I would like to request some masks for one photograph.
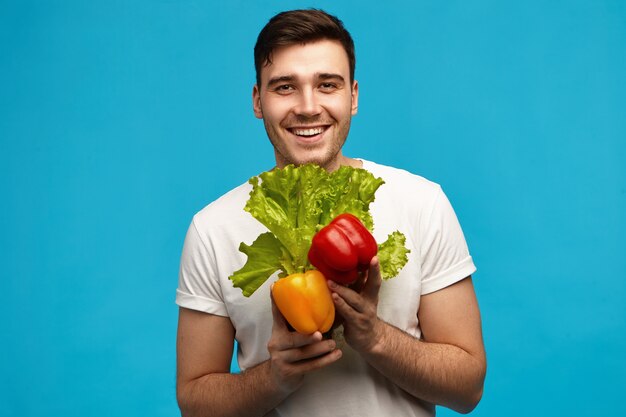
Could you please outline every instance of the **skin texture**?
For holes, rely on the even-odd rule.
[[[341,165],[358,165],[357,161],[345,158],[340,151],[349,132],[351,117],[357,113],[358,105],[358,83],[350,80],[349,64],[347,55],[339,42],[326,40],[308,44],[289,46],[276,50],[273,54],[271,65],[264,67],[261,74],[261,86],[255,85],[253,91],[253,107],[255,116],[263,120],[269,138],[274,147],[277,166],[281,168],[290,163],[299,165],[309,162],[317,163],[330,171],[337,169]],[[323,128],[324,132],[313,137],[305,138],[294,134],[294,129]]]
[[[240,374],[230,374],[229,371],[234,342],[234,329],[228,318],[180,308],[177,342],[177,399],[183,416],[262,416],[275,407],[302,384],[304,376],[311,371],[325,367],[341,358],[341,351],[336,349],[336,343],[331,340],[322,340],[322,335],[318,332],[311,335],[304,335],[289,331],[286,323],[272,301],[273,319],[272,335],[268,344],[271,359]]]
[[[376,314],[381,281],[377,258],[373,257],[362,288],[359,292],[329,283],[337,312],[343,316],[346,340],[366,361],[389,379],[415,397],[462,412],[470,412],[481,398],[486,365],[478,306],[470,277],[434,293],[422,296],[418,314],[423,335],[419,340],[380,320]],[[273,325],[268,347],[270,359],[240,374],[229,374],[235,331],[228,318],[180,308],[177,342],[177,397],[183,416],[263,416],[301,386],[307,373],[332,365],[343,356],[333,340],[322,340],[322,334],[303,335],[290,331],[272,301]],[[342,165],[360,167],[360,162],[342,155],[341,150],[349,129],[351,116],[356,114],[358,102],[358,83],[350,81],[347,55],[336,41],[319,41],[308,44],[285,47],[274,51],[271,64],[264,67],[261,74],[262,85],[253,88],[253,109],[256,116],[263,119],[269,138],[274,146],[277,166],[282,167],[289,163],[316,162],[331,171]],[[322,127],[324,132],[313,138],[304,139],[294,134],[293,128]]]

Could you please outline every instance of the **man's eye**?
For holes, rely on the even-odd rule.
[[[292,85],[284,84],[282,85],[278,85],[275,89],[276,92],[283,93],[287,93],[293,91],[294,89]]]
[[[319,85],[321,90],[329,91],[333,90],[337,88],[337,85],[333,83],[323,83]]]

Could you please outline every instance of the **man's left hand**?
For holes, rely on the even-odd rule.
[[[359,352],[367,352],[372,350],[376,345],[381,337],[382,323],[377,315],[378,296],[382,280],[381,278],[378,257],[373,257],[361,291],[357,292],[352,289],[340,285],[332,281],[328,281],[328,283],[337,312],[343,317],[343,321],[345,339],[352,348]]]

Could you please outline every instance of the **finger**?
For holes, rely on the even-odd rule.
[[[380,264],[378,259],[376,256],[372,258],[369,269],[367,275],[367,279],[365,283],[364,287],[361,293],[364,298],[371,301],[377,301],[382,281],[380,270]]]
[[[314,333],[309,335],[303,334],[294,331],[289,333],[291,337],[290,346],[292,348],[298,348],[320,342],[323,338],[322,332],[317,331]]]
[[[296,367],[300,373],[307,373],[319,369],[323,368],[334,362],[338,361],[342,356],[342,351],[339,349],[335,349],[320,356],[314,358],[293,363],[292,366]]]
[[[305,360],[309,360],[329,353],[336,349],[336,341],[329,339],[300,347],[300,348],[283,351],[283,359],[287,362],[293,363]]]
[[[272,292],[270,290],[272,314],[273,318],[272,339],[274,339],[273,347],[280,350],[296,348],[322,340],[323,336],[320,332],[316,332],[310,335],[304,335],[296,332],[289,329],[288,323],[278,308],[274,300]]]
[[[295,331],[291,331],[286,327],[278,327],[273,329],[270,343],[273,350],[279,350],[281,351],[300,348],[320,341],[324,338],[319,331],[309,335],[299,333]]]
[[[344,303],[346,303],[350,308],[355,310],[359,312],[363,311],[365,307],[363,302],[363,298],[358,293],[351,289],[338,284],[332,281],[329,281],[328,286],[331,291],[333,296],[333,300],[335,300],[334,295],[338,295]]]
[[[313,358],[294,362],[289,362],[283,359],[278,360],[276,363],[277,368],[280,373],[289,377],[293,377],[300,378],[308,373],[321,369],[339,360],[342,356],[342,351],[339,349],[335,349],[330,352]]]
[[[335,306],[336,312],[338,312],[340,316],[344,318],[346,322],[350,322],[356,319],[361,312],[357,310],[350,304],[338,293],[332,293],[332,298]]]

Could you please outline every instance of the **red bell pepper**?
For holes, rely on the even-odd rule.
[[[359,275],[359,271],[363,271],[368,268],[371,260],[376,254],[378,249],[376,241],[370,232],[357,217],[349,213],[345,213],[338,216],[329,224],[316,233],[312,240],[312,244],[308,253],[308,259],[325,277],[343,285],[347,285],[356,281]]]

